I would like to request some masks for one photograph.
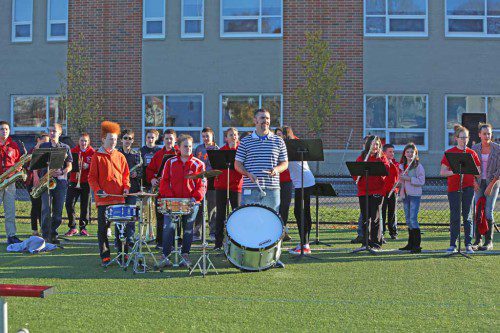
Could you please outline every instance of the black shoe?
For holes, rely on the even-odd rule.
[[[222,246],[216,245],[215,247],[214,245],[213,251],[220,252],[222,252],[223,248],[222,250]]]
[[[359,236],[358,235],[355,239],[351,240],[351,244],[357,244],[359,243],[364,244],[364,237]]]
[[[414,236],[413,229],[409,229],[409,236],[407,245],[401,248],[399,248],[399,250],[406,251],[408,251],[412,249],[413,248],[414,240]]]
[[[60,245],[60,242],[57,238],[57,236],[55,236],[51,238],[50,243],[56,245]]]
[[[413,237],[414,241],[412,249],[409,251],[412,253],[420,253],[421,251],[421,245],[420,247],[421,241],[421,236],[420,229],[413,229]]]
[[[392,234],[390,235],[391,239],[396,240],[398,239],[397,234]]]
[[[18,237],[14,235],[14,236],[7,237],[7,245],[16,244],[16,243],[20,243],[22,242]]]
[[[285,264],[282,262],[278,260],[275,265],[276,268],[285,268]]]

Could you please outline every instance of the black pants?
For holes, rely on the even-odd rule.
[[[90,188],[88,183],[81,183],[81,188],[76,188],[77,183],[70,182],[68,188],[65,205],[68,217],[68,227],[71,229],[76,228],[75,204],[80,197],[80,209],[79,226],[80,230],[85,229],[88,223],[89,219],[89,214],[88,209],[90,201]]]
[[[98,241],[100,256],[102,258],[110,257],[109,240],[107,234],[107,230],[110,226],[110,224],[106,218],[106,211],[107,205],[103,206],[98,206]]]
[[[291,181],[289,182],[280,182],[280,209],[279,213],[283,221],[284,226],[286,226],[288,221],[290,203],[291,203],[293,187],[293,183]]]
[[[215,247],[221,247],[223,242],[224,221],[226,217],[227,199],[227,190],[216,190],[216,214],[215,237]],[[229,191],[229,196],[230,204],[233,210],[238,207],[241,203],[241,193],[237,192]]]
[[[363,235],[366,235],[366,228],[370,228],[370,233],[369,244],[381,246],[382,244],[382,229],[380,221],[380,206],[382,203],[383,196],[379,195],[368,195],[368,212],[366,212],[366,199],[364,195],[359,197],[359,202],[360,208],[363,220]],[[367,221],[366,216],[369,216]]]
[[[41,225],[41,216],[42,202],[41,197],[35,198],[33,198],[30,194],[31,208],[30,215],[31,225],[31,229],[32,231],[36,231],[38,230],[38,226]],[[32,188],[31,186],[27,188],[29,194],[31,192]]]
[[[387,224],[389,231],[390,236],[397,236],[397,229],[396,214],[395,210],[396,206],[396,194],[394,191],[390,197],[386,195],[383,201],[382,209],[383,229],[384,234],[386,230],[386,224]]]
[[[302,244],[308,244],[309,242],[310,234],[312,223],[310,207],[310,201],[312,190],[314,186],[304,188],[304,232],[301,236],[301,240]],[[300,235],[301,227],[301,211],[302,189],[300,188],[295,189],[295,194],[294,213],[297,223],[298,229]]]

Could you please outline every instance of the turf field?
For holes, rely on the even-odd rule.
[[[350,253],[353,230],[342,228],[330,228],[321,232],[321,240],[332,243],[332,247],[313,246],[313,253],[318,259],[295,260],[286,252],[281,256],[287,268],[255,273],[243,273],[230,266],[223,256],[211,256],[220,275],[212,272],[203,279],[198,272],[190,277],[185,269],[169,269],[165,271],[134,275],[130,270],[125,272],[116,266],[110,267],[106,270],[100,267],[95,237],[74,237],[65,242],[65,248],[49,253],[34,255],[5,253],[5,238],[0,239],[0,283],[35,284],[55,286],[55,293],[44,299],[20,298],[9,298],[9,328],[13,333],[23,326],[33,332],[167,332],[199,331],[203,332],[224,331],[236,332],[251,331],[297,332],[316,331],[478,331],[493,332],[499,330],[500,289],[495,281],[500,272],[500,252],[476,254],[472,260],[459,257],[445,258],[441,251],[448,246],[448,234],[445,229],[424,229],[423,246],[427,252],[417,255],[389,251],[376,255]],[[384,249],[395,249],[404,245],[407,235],[402,229],[399,241],[389,240]],[[28,235],[29,223],[18,223],[21,234]],[[200,253],[197,245],[191,255],[194,262]],[[284,249],[294,246],[295,242],[284,243]],[[94,223],[90,228],[91,234],[95,235],[96,227]],[[297,240],[296,230],[292,230],[292,237]],[[66,231],[64,224],[60,230]]]

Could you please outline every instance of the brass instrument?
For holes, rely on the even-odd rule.
[[[0,177],[0,190],[3,190],[11,184],[15,182],[21,178],[24,182],[27,177],[26,170],[22,169],[18,171],[23,165],[31,161],[32,155],[30,154],[25,154],[21,156],[19,161],[4,172]]]
[[[77,177],[77,183],[76,188],[79,189],[81,188],[81,177],[83,166],[83,157],[81,153],[79,152],[78,159],[79,157],[78,163],[79,169]]]
[[[33,198],[37,198],[41,196],[43,192],[47,191],[47,185],[48,183],[48,188],[49,190],[53,190],[56,186],[56,181],[52,178],[57,169],[51,169],[39,180],[39,184],[37,187],[33,187],[32,192],[31,190],[30,194]]]

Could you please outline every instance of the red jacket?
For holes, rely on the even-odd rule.
[[[197,202],[201,202],[206,192],[206,182],[202,179],[187,179],[185,176],[199,173],[205,171],[205,166],[203,162],[192,155],[189,158],[186,162],[182,162],[180,154],[169,159],[165,164],[159,187],[159,197],[176,198],[194,198]]]
[[[91,159],[95,151],[90,145],[85,152],[81,152],[80,146],[78,144],[77,146],[71,149],[71,153],[80,153],[83,159],[83,163],[89,164],[89,168],[81,170],[81,174],[80,181],[82,183],[87,183],[88,181],[88,177],[90,170]],[[70,175],[70,182],[72,182],[77,183],[78,181],[77,174],[79,173],[75,172],[71,172]],[[72,162],[74,163],[78,163],[78,160],[74,161]]]
[[[457,173],[453,175],[448,177],[447,176],[448,192],[454,192],[459,190],[460,181],[460,177]],[[474,175],[466,174],[462,176],[463,178],[462,188],[473,187],[474,185],[475,179]],[[481,167],[481,163],[477,154],[475,151],[467,147],[466,149],[466,153],[470,153],[472,156],[477,167]],[[457,153],[463,153],[463,150],[461,150],[456,146],[446,150],[446,152]],[[446,165],[450,171],[451,169],[450,164],[445,155],[444,154],[440,164]]]
[[[155,153],[153,157],[148,165],[146,169],[146,179],[149,184],[153,178],[157,178],[158,177],[157,173],[158,173],[161,167],[161,163],[163,159],[163,156],[167,154],[172,154],[177,155],[178,151],[178,147],[174,145],[174,148],[168,151],[164,147]]]
[[[386,176],[369,176],[369,184],[368,194],[371,195],[375,195],[375,194],[383,196],[385,195],[385,180]],[[366,180],[364,176],[362,176],[357,184],[358,192],[357,196],[364,196],[366,193]],[[387,171],[389,174],[389,163],[386,157],[383,155],[379,158],[374,156],[370,156],[367,161],[370,162],[380,162],[384,163]],[[362,154],[355,160],[358,162],[363,162],[364,160]],[[356,180],[358,177],[352,177]]]
[[[280,173],[280,183],[287,182],[292,182],[290,174],[289,169],[286,169],[284,172]]]
[[[385,179],[385,195],[388,195],[389,193],[392,189],[394,185],[399,179],[399,163],[394,159],[393,158],[392,163],[389,163],[389,174]],[[399,190],[397,187],[394,192],[395,193],[397,194]]]
[[[235,170],[229,169],[229,190],[233,192],[242,192],[242,183],[243,183],[241,174]],[[214,184],[214,188],[217,190],[227,190],[227,176],[228,172],[227,169],[223,169],[221,174],[215,177]],[[237,150],[237,146],[234,148],[230,148],[227,144],[220,148],[220,150]]]
[[[9,168],[15,164],[19,161],[21,155],[20,150],[16,142],[13,141],[11,137],[8,137],[4,144],[0,144],[0,174],[2,174]]]

